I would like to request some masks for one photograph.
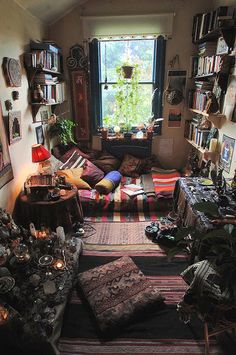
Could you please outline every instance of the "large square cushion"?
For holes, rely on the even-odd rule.
[[[79,274],[78,279],[84,294],[95,316],[100,329],[103,331],[115,329],[120,325],[126,322],[138,312],[147,308],[147,306],[153,306],[162,303],[163,299],[158,290],[152,286],[148,280],[129,256],[125,256],[114,261],[101,266],[96,267],[92,269]]]

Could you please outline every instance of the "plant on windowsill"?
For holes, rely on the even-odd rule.
[[[117,83],[112,86],[115,90],[115,102],[114,123],[120,125],[124,131],[124,135],[127,134],[132,135],[131,131],[132,127],[137,123],[138,111],[138,105],[140,101],[139,84],[139,68],[137,64],[134,64],[132,74],[130,79],[126,79],[123,74],[123,66],[119,66],[116,68],[117,78]]]
[[[64,145],[68,145],[72,143],[76,144],[74,137],[74,128],[77,124],[72,121],[64,118],[57,117],[53,120],[49,121],[48,130],[49,136],[50,138],[57,137],[59,138],[60,143]]]

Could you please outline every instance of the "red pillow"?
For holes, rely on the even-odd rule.
[[[77,147],[73,147],[60,157],[59,159],[64,163],[72,156],[75,151],[81,156],[85,158],[85,159],[89,159],[90,157],[90,156],[82,151]]]
[[[81,178],[85,181],[91,186],[94,187],[97,183],[103,179],[104,175],[103,171],[101,170],[91,162],[88,160],[87,160],[84,166],[84,170],[82,175]]]

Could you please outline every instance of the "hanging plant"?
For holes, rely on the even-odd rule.
[[[129,65],[124,65],[120,68],[122,68],[122,72],[125,79],[131,79],[133,73],[134,67]]]
[[[133,66],[132,77],[129,79],[124,78],[123,71],[123,66],[119,66],[116,68],[117,76],[117,83],[112,86],[115,90],[115,102],[116,106],[114,116],[114,122],[122,126],[125,131],[129,131],[132,127],[133,124],[136,124],[138,115],[138,109],[139,111],[138,105],[140,101],[139,73],[139,69],[137,64]],[[123,125],[120,123],[123,122]]]

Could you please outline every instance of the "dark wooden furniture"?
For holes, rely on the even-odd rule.
[[[151,155],[152,147],[152,140],[150,139],[144,138],[140,139],[134,138],[124,138],[108,137],[107,139],[103,139],[101,140],[102,144],[102,149],[121,159],[123,158],[124,154],[130,154],[137,157],[141,158],[145,158]]]
[[[44,201],[38,201],[33,199],[31,195],[27,195],[23,192],[21,192],[16,201],[14,212],[14,218],[17,222],[19,224],[27,228],[28,228],[30,223],[33,222],[36,228],[40,228],[42,224],[54,230],[59,226],[64,227],[65,231],[69,231],[72,227],[73,223],[78,222],[83,222],[83,213],[81,204],[79,198],[77,189],[75,186],[70,190],[66,190],[66,194],[56,201],[52,201],[48,200]]]

